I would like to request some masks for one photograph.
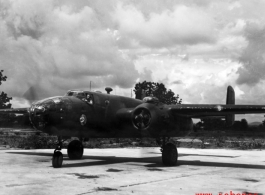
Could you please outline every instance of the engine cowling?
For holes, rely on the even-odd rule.
[[[168,130],[170,118],[168,110],[164,108],[163,104],[160,104],[157,98],[151,97],[147,97],[143,99],[143,103],[139,105],[135,108],[121,108],[121,109],[117,111],[116,115],[117,119],[116,124],[121,127],[122,126],[126,129],[138,132],[139,136],[148,137],[155,137],[160,136],[162,131]]]
[[[162,121],[162,117],[163,113],[162,112],[158,107],[159,106],[152,104],[148,103],[144,103],[140,105],[133,110],[131,116],[131,120],[134,128],[141,132],[142,135],[149,134],[152,136],[153,135],[158,134],[161,129],[161,125],[163,125]]]
[[[138,129],[143,130],[141,129],[146,129],[150,126],[151,122],[152,116],[150,112],[147,108],[141,107],[137,109],[133,112],[132,121],[135,128]]]

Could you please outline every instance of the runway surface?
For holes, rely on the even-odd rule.
[[[197,193],[209,193],[218,195],[228,193],[241,194],[244,192],[250,193],[265,194],[265,151],[253,150],[246,151],[238,150],[214,149],[198,149],[178,148],[179,156],[178,165],[173,167],[165,167],[161,161],[161,153],[159,148],[130,148],[108,149],[85,149],[84,156],[82,160],[70,160],[65,149],[63,149],[64,159],[62,168],[55,169],[51,165],[51,158],[53,150],[49,149],[27,150],[15,150],[2,148],[0,151],[0,194],[69,194],[74,195],[97,194],[169,194],[194,195]]]

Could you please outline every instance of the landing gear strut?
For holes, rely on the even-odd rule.
[[[162,153],[162,161],[164,165],[169,166],[173,166],[177,164],[178,156],[178,152],[176,147],[175,144],[168,142],[167,143],[165,137],[163,137],[163,141],[161,149]]]
[[[60,168],[62,166],[63,160],[63,156],[61,152],[62,147],[62,143],[63,143],[61,138],[59,136],[58,138],[58,142],[55,150],[54,151],[53,157],[52,160],[52,166],[55,168]]]

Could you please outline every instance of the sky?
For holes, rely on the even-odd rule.
[[[12,107],[26,107],[30,105],[26,98],[27,91],[33,90],[40,99],[51,96],[63,95],[70,89],[84,89],[89,90],[91,81],[92,91],[98,90],[103,91],[106,86],[112,87],[117,95],[131,96],[131,90],[137,82],[148,81],[164,83],[166,87],[182,98],[184,103],[205,104],[225,104],[226,89],[229,84],[236,90],[236,104],[265,104],[265,11],[265,1],[251,0],[225,0],[221,1],[207,0],[106,0],[44,0],[0,0],[0,68],[8,78],[0,87],[0,91],[4,91],[13,98]],[[244,115],[237,118],[246,118],[249,122],[265,120],[263,115]]]

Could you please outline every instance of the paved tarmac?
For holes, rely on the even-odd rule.
[[[55,169],[51,165],[51,158],[53,150],[49,149],[29,150],[17,150],[1,148],[0,153],[0,194],[66,194],[75,195],[98,194],[155,194],[194,195],[197,193],[210,193],[218,195],[222,193],[234,194],[246,192],[250,193],[265,194],[265,151],[254,150],[248,151],[217,149],[200,149],[178,148],[179,156],[179,162],[177,166],[171,167],[164,167],[161,161],[161,153],[159,148],[136,148],[102,149],[85,149],[84,156],[82,160],[69,160],[64,149],[64,158],[63,167]]]

